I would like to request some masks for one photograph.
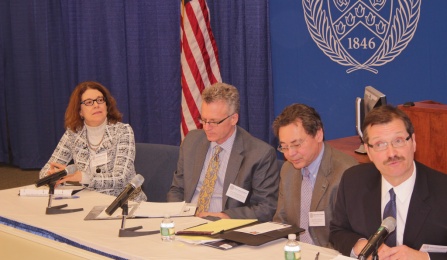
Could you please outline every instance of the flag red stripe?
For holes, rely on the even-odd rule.
[[[204,39],[199,23],[193,9],[191,5],[186,6],[186,13],[192,28],[193,28],[195,39],[200,49],[201,55],[203,62],[208,66],[205,66],[206,71],[209,81],[208,85],[216,82],[216,81],[209,65],[211,61],[208,52],[207,46]],[[206,13],[208,13],[206,6],[201,5],[202,17]],[[210,25],[206,27],[209,36]],[[204,1],[199,1],[199,2],[204,4]],[[205,17],[202,18],[206,21]]]
[[[198,128],[200,125],[197,119],[200,117],[200,107],[201,101],[200,96],[204,88],[216,82],[221,81],[220,70],[218,62],[218,55],[216,43],[211,30],[209,14],[205,0],[192,0],[186,2],[185,6],[182,10],[181,25],[181,58],[182,72],[181,76],[182,94],[181,129],[182,133],[182,137],[187,134],[189,130]]]
[[[211,24],[208,22],[207,24],[206,22],[208,37],[211,41],[211,45],[214,57],[215,57],[216,64],[215,64],[219,72],[219,79],[215,79],[211,82],[213,83],[217,83],[215,82],[221,81],[220,76],[220,67],[218,61],[218,55],[217,44],[216,44],[214,36],[211,29]],[[200,1],[201,7],[202,12],[205,20],[207,21],[210,21],[210,16],[205,1]],[[214,78],[214,74],[212,74],[213,76]]]
[[[186,102],[188,106],[190,113],[197,127],[200,125],[198,121],[198,119],[200,116],[199,108],[198,108],[196,103],[194,102],[194,98],[191,93],[190,88],[188,87],[184,77],[182,77],[182,86],[183,94],[185,97]]]
[[[187,64],[195,81],[196,85],[199,89],[200,93],[202,92],[205,87],[202,77],[200,73],[192,52],[188,43],[187,38],[184,32],[182,49],[184,53],[185,58],[187,62]],[[203,62],[202,60],[199,62]]]

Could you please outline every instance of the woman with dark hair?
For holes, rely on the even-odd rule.
[[[88,81],[79,84],[72,92],[65,115],[65,126],[66,130],[50,159],[40,172],[40,178],[63,170],[72,159],[77,170],[74,174],[67,175],[56,183],[59,184],[67,181],[78,182],[96,191],[117,197],[124,188],[136,174],[134,169],[135,149],[134,133],[130,125],[121,123],[122,116],[116,106],[116,102],[108,90],[98,82]],[[145,194],[140,190],[132,200],[139,201],[147,200]]]

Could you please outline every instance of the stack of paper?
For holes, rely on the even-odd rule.
[[[49,195],[49,188],[45,187],[40,188],[36,188],[26,187],[27,188],[22,188],[18,191],[20,196],[39,197],[44,197]],[[54,194],[55,196],[62,197],[71,197],[71,196],[73,189],[55,189]]]
[[[129,202],[128,209],[128,214],[127,218],[161,218],[168,214],[170,217],[185,216],[193,216],[195,212],[195,206],[189,206],[184,202],[165,203],[143,202],[139,203]],[[119,218],[123,217],[122,216],[122,210],[116,210],[112,216],[105,213],[105,211],[108,206],[103,205],[101,206],[95,206],[89,213],[84,220],[112,219]]]
[[[141,202],[140,204],[134,213],[134,217],[163,217],[168,214],[170,217],[185,216],[193,216],[195,212],[196,207],[187,205],[184,201],[182,202],[170,202],[166,203],[146,202]]]
[[[286,228],[291,227],[291,225],[281,223],[271,222],[264,222],[266,223],[256,224],[258,225],[253,225],[235,230],[234,231],[236,232],[240,232],[249,234],[254,235],[258,235],[277,230],[280,230]]]

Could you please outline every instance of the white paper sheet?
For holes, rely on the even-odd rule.
[[[134,213],[134,217],[163,217],[168,214],[170,217],[177,216],[194,216],[194,211],[189,208],[185,207],[186,203],[184,202],[169,202],[165,203],[149,202],[141,202],[140,204]],[[189,215],[185,215],[185,213]]]
[[[273,222],[267,222],[259,224],[251,226],[250,226],[235,230],[235,231],[239,232],[246,233],[253,235],[256,235],[266,233],[274,230],[278,230],[290,227],[290,225],[286,224],[279,223]]]
[[[421,247],[420,251],[424,252],[433,253],[447,253],[447,246],[437,245],[423,244]]]

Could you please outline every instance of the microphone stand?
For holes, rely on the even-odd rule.
[[[55,182],[51,182],[53,183],[48,184],[49,188],[49,194],[48,205],[46,209],[46,213],[47,215],[58,214],[62,214],[76,212],[83,211],[83,208],[71,209],[62,209],[68,206],[69,205],[65,204],[57,206],[51,206],[54,195],[55,186]]]
[[[380,243],[376,243],[374,249],[372,253],[372,260],[379,260],[378,252],[379,244],[381,245],[383,243],[383,239]]]
[[[372,260],[379,260],[378,252],[379,244],[380,243],[376,243],[376,244],[372,253]],[[368,259],[363,255],[361,255],[357,258],[360,260],[364,260]],[[380,244],[382,244],[381,242]]]
[[[128,202],[126,202],[121,205],[122,211],[122,220],[121,227],[119,231],[119,237],[135,237],[147,235],[156,234],[160,232],[161,231],[155,230],[157,231],[136,231],[143,228],[141,227],[143,226],[138,226],[129,228],[125,228],[125,225],[126,219],[128,215]]]

